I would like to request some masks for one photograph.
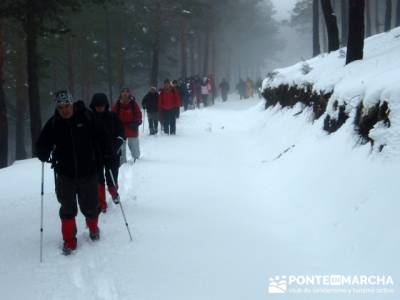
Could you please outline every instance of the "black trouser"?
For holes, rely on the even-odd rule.
[[[163,124],[164,132],[167,134],[175,134],[176,132],[176,108],[168,110],[163,110]]]
[[[223,102],[227,101],[228,93],[226,92],[221,92],[221,94]]]
[[[159,119],[158,112],[148,112],[147,115],[148,115],[148,119],[150,134],[152,135],[157,134],[158,130],[158,123]]]
[[[99,216],[97,184],[98,185],[97,175],[93,174],[82,178],[72,178],[58,174],[56,178],[56,192],[58,201],[61,205],[59,213],[61,219],[74,219],[78,213],[77,202],[78,201],[81,212],[88,219],[93,219]]]
[[[103,167],[99,170],[98,175],[98,183],[103,185],[107,182],[107,186],[114,186],[113,182],[110,175],[109,169]],[[120,163],[120,156],[117,156],[112,159],[110,167],[111,171],[113,175],[116,186],[118,183],[118,178]]]

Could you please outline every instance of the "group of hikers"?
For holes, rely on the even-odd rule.
[[[82,100],[74,101],[72,96],[67,90],[62,90],[55,93],[54,100],[56,108],[54,114],[47,122],[43,128],[36,144],[36,156],[44,163],[49,161],[54,169],[56,194],[60,207],[59,214],[61,221],[61,230],[63,241],[63,254],[70,255],[77,247],[77,228],[75,219],[78,212],[78,203],[82,213],[85,217],[90,239],[96,241],[100,239],[100,231],[98,225],[99,214],[107,212],[106,191],[107,189],[114,204],[121,204],[118,192],[118,175],[120,166],[126,162],[133,163],[140,158],[139,127],[143,121],[142,111],[129,88],[122,88],[119,97],[114,105],[110,108],[109,98],[103,93],[94,94],[88,109]],[[216,95],[216,85],[212,76],[204,77],[195,76],[185,80],[173,80],[165,79],[162,88],[151,87],[149,91],[144,97],[141,104],[143,108],[147,112],[150,135],[158,135],[159,122],[165,134],[176,135],[176,121],[180,114],[181,105],[186,110],[191,108],[213,105]],[[230,88],[227,80],[223,79],[219,85],[221,92],[222,101],[227,101]],[[127,146],[133,158],[127,162]]]
[[[242,80],[244,79],[240,78],[238,83],[236,86],[236,88],[240,96],[240,99],[246,99],[254,97],[255,92],[257,93],[260,98],[261,98],[261,92],[262,80],[258,79],[255,84],[250,78],[247,78],[247,80]]]

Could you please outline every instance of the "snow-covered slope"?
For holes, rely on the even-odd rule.
[[[327,107],[327,114],[334,114],[331,107],[336,100],[339,105],[346,103],[346,110],[353,121],[357,107],[361,101],[365,107],[370,108],[381,101],[389,103],[391,127],[387,129],[380,121],[370,133],[370,137],[380,145],[386,145],[385,154],[396,155],[400,154],[400,87],[399,83],[400,73],[400,27],[388,32],[365,39],[364,60],[353,62],[345,67],[345,48],[328,54],[324,54],[304,62],[300,62],[287,68],[275,70],[273,77],[265,79],[263,83],[263,89],[270,88],[275,88],[283,84],[300,87],[311,84],[316,92],[328,93],[333,92]]]
[[[133,166],[122,166],[120,181],[122,198],[135,240],[130,244],[118,207],[112,206],[107,214],[101,217],[102,239],[97,243],[90,242],[81,216],[78,223],[78,249],[72,257],[61,256],[60,226],[51,170],[46,168],[44,263],[39,265],[40,163],[35,160],[22,161],[0,171],[0,275],[1,299],[47,299],[192,300],[339,299],[399,299],[400,209],[398,175],[400,160],[396,155],[385,159],[378,155],[371,155],[369,145],[354,147],[351,124],[347,123],[337,132],[329,136],[321,131],[321,120],[311,124],[309,110],[297,116],[292,115],[301,108],[287,109],[271,108],[265,111],[263,102],[236,100],[207,109],[183,113],[178,123],[178,136],[142,137],[143,159]],[[283,275],[299,274],[391,275],[395,283],[395,292],[384,295],[368,293],[361,296],[337,294],[297,295],[268,295],[269,277]]]

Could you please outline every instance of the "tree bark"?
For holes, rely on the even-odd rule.
[[[25,23],[26,38],[27,64],[28,92],[29,106],[31,130],[32,150],[32,154],[34,157],[36,153],[35,148],[35,144],[41,132],[41,106],[39,84],[39,58],[37,46],[37,39],[39,34],[40,22],[38,19],[38,14],[35,2],[35,0],[28,0],[26,20]]]
[[[68,87],[69,92],[73,95],[75,94],[75,87],[74,68],[74,57],[73,48],[74,50],[73,41],[73,37],[71,33],[69,33],[67,39],[67,59]]]
[[[188,16],[182,14],[181,19],[181,67],[180,77],[185,78],[187,77],[187,73],[188,43]]]
[[[342,46],[346,46],[347,45],[348,37],[348,29],[349,31],[348,25],[349,19],[348,4],[348,0],[341,0],[341,36],[342,36],[341,40]]]
[[[159,62],[160,51],[161,23],[161,4],[160,0],[157,0],[156,3],[155,12],[155,16],[153,24],[154,24],[154,29],[153,31],[154,37],[152,49],[152,61],[151,66],[150,81],[150,85],[153,86],[157,87],[158,85]]]
[[[380,18],[379,14],[380,10],[380,6],[379,4],[381,0],[375,0],[375,32],[376,34],[381,32],[380,27]],[[372,0],[368,0],[370,1]]]
[[[195,47],[194,38],[193,34],[191,34],[189,40],[189,44],[190,62],[190,75],[192,76],[196,74],[196,68]]]
[[[207,76],[209,72],[209,57],[210,39],[210,29],[208,25],[207,24],[205,32],[204,45],[204,51],[203,69],[203,76]]]
[[[366,8],[366,37],[370,37],[372,35],[371,26],[371,13],[370,4],[370,0],[366,0],[365,2]]]
[[[5,95],[4,86],[4,81],[3,70],[5,62],[5,44],[4,37],[5,39],[4,32],[4,21],[0,18],[0,168],[8,167],[8,126],[7,111]]]
[[[107,69],[107,73],[108,91],[108,95],[111,102],[113,98],[113,73],[112,62],[111,35],[111,31],[110,12],[106,9],[105,8],[106,33],[105,31],[106,37],[106,49]]]
[[[386,0],[386,6],[385,21],[385,25],[384,29],[387,33],[388,30],[389,32],[391,28],[392,18],[392,0]]]
[[[317,0],[313,0],[313,55],[314,57],[320,54],[321,52],[319,37],[319,1]]]
[[[14,39],[14,46],[16,53],[14,64],[14,69],[16,85],[16,134],[15,138],[16,144],[16,160],[26,159],[27,155],[25,147],[25,125],[26,117],[27,101],[26,74],[26,70],[25,47],[23,37],[19,34],[15,34]]]
[[[340,48],[339,36],[339,32],[337,24],[337,19],[332,7],[331,1],[329,0],[321,0],[322,9],[326,25],[328,36],[328,52],[335,51]]]
[[[124,64],[125,58],[124,33],[125,31],[124,26],[124,22],[125,21],[121,20],[120,25],[121,27],[117,34],[117,49],[116,54],[117,74],[117,78],[118,90],[122,89],[125,85],[125,67],[124,69],[125,62]],[[114,99],[110,99],[111,103]]]
[[[363,59],[364,37],[364,33],[365,27],[364,22],[365,0],[349,0],[349,9],[350,13],[349,18],[350,22],[349,31],[349,37],[347,50],[346,65],[354,61]]]
[[[396,9],[396,21],[395,26],[398,27],[400,26],[400,0],[397,0]]]

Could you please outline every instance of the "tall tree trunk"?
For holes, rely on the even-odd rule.
[[[192,34],[191,33],[189,40],[189,44],[190,62],[190,75],[192,76],[196,74],[196,68],[195,47],[194,38]]]
[[[386,5],[385,22],[385,27],[384,29],[386,32],[390,30],[391,29],[392,19],[392,0],[386,0]]]
[[[197,44],[196,48],[197,56],[197,67],[198,73],[197,75],[201,76],[202,68],[203,51],[202,50],[203,43],[203,39],[200,31],[198,31],[197,36]]]
[[[395,26],[398,27],[400,26],[400,0],[397,0],[396,9],[396,17]]]
[[[0,18],[0,168],[8,167],[8,126],[7,111],[5,95],[4,87],[4,83],[3,70],[5,62],[5,44],[4,37],[5,39],[4,32],[4,21]]]
[[[342,36],[341,40],[342,46],[346,46],[347,45],[348,37],[348,29],[349,31],[348,25],[349,19],[348,4],[348,0],[341,0],[341,36]]]
[[[204,51],[203,69],[203,76],[207,76],[209,72],[209,57],[210,39],[210,26],[206,25],[204,44]]]
[[[328,52],[335,51],[340,48],[339,36],[339,32],[337,24],[337,19],[332,7],[331,1],[329,0],[321,0],[322,9],[326,25],[328,36]]]
[[[365,27],[364,22],[365,0],[349,0],[350,21],[348,47],[347,51],[346,64],[348,64],[354,61],[363,59],[364,37],[364,33]]]
[[[326,26],[324,26],[324,18],[321,14],[320,19],[320,33],[321,51],[324,53],[329,51],[328,45],[328,41],[327,30]]]
[[[366,37],[370,37],[372,35],[371,26],[371,13],[370,4],[370,0],[365,0],[366,10]]]
[[[125,85],[125,71],[124,67],[125,63],[124,64],[125,56],[124,34],[125,30],[124,27],[125,23],[124,20],[121,20],[120,23],[121,28],[118,30],[117,37],[117,49],[116,54],[117,74],[117,78],[118,90],[122,89]],[[111,103],[114,99],[110,99]]]
[[[319,39],[319,1],[317,0],[313,0],[313,56],[316,56],[320,54],[321,52],[320,44]]]
[[[25,124],[27,104],[26,72],[26,68],[25,47],[23,37],[19,34],[15,34],[14,39],[14,48],[16,52],[14,64],[14,69],[16,84],[16,134],[15,138],[16,144],[16,160],[26,159],[27,155],[25,147]]]
[[[106,48],[107,68],[107,73],[108,91],[108,95],[111,102],[113,98],[113,77],[112,58],[111,31],[110,12],[106,9],[105,8],[106,34]]]
[[[153,29],[154,38],[152,48],[152,59],[151,68],[150,81],[150,85],[153,86],[157,87],[158,85],[159,62],[160,51],[161,23],[161,4],[160,0],[156,1],[155,13],[155,17],[153,22],[154,30]]]
[[[380,10],[380,6],[379,4],[381,0],[375,0],[375,30],[376,34],[381,32],[380,27],[381,23],[380,22],[380,16],[379,14]],[[372,0],[368,0],[370,1]]]
[[[74,68],[74,51],[73,53],[74,48],[73,37],[71,33],[69,33],[67,39],[67,64],[68,88],[69,92],[73,95],[75,94],[75,87]]]
[[[37,41],[39,33],[40,21],[38,20],[37,11],[35,0],[28,0],[28,4],[25,25],[26,36],[27,66],[28,90],[29,106],[31,130],[32,150],[32,155],[36,156],[35,145],[36,141],[37,141],[41,131],[41,106],[39,86],[39,58],[37,46]]]
[[[186,15],[182,15],[181,18],[181,50],[180,48],[181,54],[181,70],[180,75],[183,79],[187,77],[187,68],[188,40],[188,16]]]

